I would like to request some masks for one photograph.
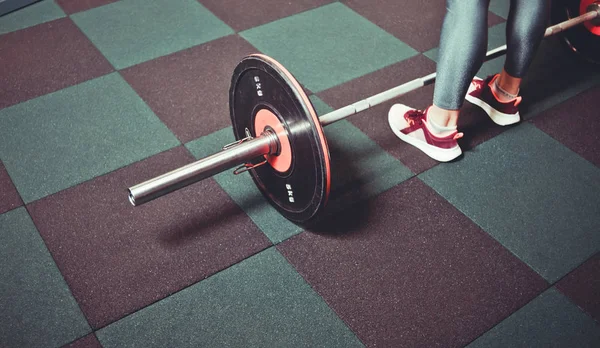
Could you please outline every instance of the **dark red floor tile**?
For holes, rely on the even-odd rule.
[[[94,334],[93,333],[86,336],[75,341],[70,344],[63,346],[63,348],[102,348],[102,346]]]
[[[99,328],[217,272],[271,245],[264,235],[218,185],[212,178],[135,208],[128,202],[126,188],[192,161],[192,157],[184,147],[178,147],[43,199],[28,206],[30,214],[85,315],[93,328]]]
[[[241,31],[267,23],[305,11],[327,4],[335,2],[331,0],[299,0],[282,2],[277,0],[252,0],[248,1],[230,0],[198,0],[204,5],[213,13],[236,31]]]
[[[567,296],[582,309],[589,314],[596,320],[600,322],[600,253],[594,256],[559,281],[556,286],[561,292]]]
[[[234,68],[247,55],[258,51],[236,34],[217,40],[147,62],[121,71],[122,75],[161,119],[175,134],[184,143],[202,136],[206,135],[230,125],[229,108],[229,89]]]
[[[22,200],[2,162],[0,162],[0,214],[8,211],[23,205]]]
[[[62,8],[64,12],[70,15],[71,14],[83,11],[118,1],[119,0],[55,0]]]
[[[418,108],[425,108],[432,103],[433,87],[425,87],[362,112],[348,118],[352,123],[359,128],[380,146],[402,162],[414,172],[418,174],[438,164],[419,150],[399,140],[390,129],[387,119],[389,108],[395,103],[403,103]],[[419,55],[388,67],[317,94],[324,102],[336,109],[353,103],[422,76],[435,72],[435,63],[423,55]]]
[[[600,87],[596,87],[580,94],[544,112],[531,120],[539,128],[568,147],[579,155],[600,167],[600,121],[598,109],[595,106],[600,98]]]
[[[373,0],[368,1],[360,0],[345,0],[343,2],[360,14],[372,22],[378,25],[407,44],[420,52],[424,52],[438,46],[442,24],[446,11],[446,0],[424,1]],[[488,11],[488,26],[492,26],[504,22],[504,19]]]
[[[113,69],[109,63],[68,17],[21,30],[1,35],[2,49],[0,49],[0,60],[2,67],[3,81],[0,85],[0,109],[36,97],[100,76],[110,73]]]
[[[367,346],[390,347],[462,347],[485,332],[546,289],[548,285],[542,278],[416,177],[370,200],[331,218],[321,224],[282,243],[277,247],[300,273]]]

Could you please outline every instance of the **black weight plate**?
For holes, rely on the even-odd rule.
[[[284,172],[277,171],[267,163],[250,170],[253,180],[266,199],[286,218],[297,223],[305,223],[315,217],[325,206],[330,191],[330,167],[329,152],[321,125],[311,103],[294,77],[282,66],[272,58],[262,55],[252,55],[243,59],[234,70],[229,97],[230,113],[234,134],[237,140],[245,137],[247,128],[253,136],[258,136],[263,131],[254,129],[255,119],[258,112],[265,109],[275,115],[286,131],[290,143],[292,160],[290,168]],[[262,162],[262,157],[252,161],[253,165]]]
[[[560,33],[565,42],[571,50],[579,54],[586,60],[596,63],[600,63],[600,36],[593,33],[582,24],[571,28]],[[580,15],[580,9],[581,1],[577,0],[560,0],[553,1],[551,18],[553,25],[578,16]]]

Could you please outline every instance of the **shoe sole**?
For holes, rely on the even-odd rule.
[[[473,104],[478,106],[484,110],[496,125],[505,126],[517,123],[520,121],[520,114],[508,114],[500,112],[495,109],[481,99],[471,96],[470,94],[472,91],[470,87],[466,96],[466,100]]]
[[[403,133],[394,125],[392,120],[391,115],[388,115],[388,122],[390,127],[396,136],[405,142],[410,144],[417,148],[433,159],[440,162],[448,162],[456,158],[462,154],[462,151],[459,146],[449,149],[441,149],[436,147],[410,136]]]

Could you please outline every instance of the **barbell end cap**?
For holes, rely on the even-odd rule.
[[[127,190],[128,194],[128,197],[129,201],[134,207],[137,206],[137,205],[135,197],[130,189]]]
[[[590,23],[595,26],[600,26],[600,1],[598,1],[591,4],[586,8],[586,12],[594,12],[596,13],[596,17],[590,20]]]

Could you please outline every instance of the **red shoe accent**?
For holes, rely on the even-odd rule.
[[[449,149],[457,146],[456,140],[462,137],[464,133],[459,133],[456,131],[444,136],[438,136],[432,133],[425,124],[427,121],[427,111],[417,110],[411,110],[406,112],[404,117],[407,122],[409,127],[400,130],[402,133],[407,135],[419,129],[423,129],[423,133],[425,137],[426,142],[431,145],[444,149]]]
[[[388,121],[393,132],[402,140],[416,147],[435,160],[442,162],[446,162],[454,159],[462,154],[462,152],[456,140],[462,137],[464,133],[459,133],[455,130],[441,134],[434,134],[431,130],[427,118],[427,111],[416,110],[401,104],[396,104],[392,106],[388,115]]]
[[[482,108],[494,122],[500,125],[507,125],[516,123],[520,121],[520,116],[518,106],[521,102],[522,98],[518,96],[515,100],[504,103],[505,102],[500,102],[491,87],[492,84],[499,75],[497,74],[488,77],[484,80],[476,78],[472,81],[467,94],[466,99],[470,102]]]

